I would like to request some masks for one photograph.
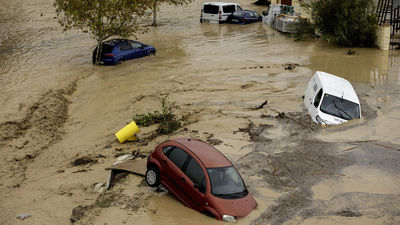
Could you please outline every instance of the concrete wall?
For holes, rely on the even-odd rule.
[[[389,50],[390,46],[391,26],[381,26],[383,27],[379,27],[377,33],[378,31],[377,38],[377,44],[379,48],[380,49],[385,50]]]

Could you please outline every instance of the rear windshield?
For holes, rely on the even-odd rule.
[[[246,12],[241,11],[237,11],[233,13],[234,16],[243,17],[245,16]]]
[[[113,48],[113,46],[106,44],[103,43],[102,46],[102,53],[108,53],[112,52]]]
[[[219,10],[219,7],[216,5],[204,5],[204,13],[214,14],[218,14]]]
[[[226,13],[231,13],[235,12],[235,5],[226,5],[224,6],[223,7],[223,12]]]

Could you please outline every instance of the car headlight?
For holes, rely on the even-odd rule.
[[[327,124],[317,115],[316,117],[316,121],[321,124],[323,125]]]
[[[235,222],[236,221],[235,217],[228,215],[223,215],[222,217],[223,221],[228,222]]]

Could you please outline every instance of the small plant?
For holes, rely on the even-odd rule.
[[[172,109],[177,107],[175,104],[175,102],[171,103],[167,102],[167,100],[168,96],[163,96],[160,101],[161,103],[161,112],[160,112],[156,110],[152,113],[142,114],[137,114],[133,116],[133,119],[137,125],[145,126],[149,126],[155,124],[159,124],[157,131],[160,134],[169,134],[175,131],[181,127],[181,123],[177,118],[176,120],[176,115],[173,114]]]

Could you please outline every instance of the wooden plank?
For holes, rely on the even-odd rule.
[[[134,160],[128,160],[122,163],[115,165],[109,166],[111,167],[106,168],[106,170],[120,170],[133,173],[141,176],[145,176],[146,171],[147,159],[138,159]]]

